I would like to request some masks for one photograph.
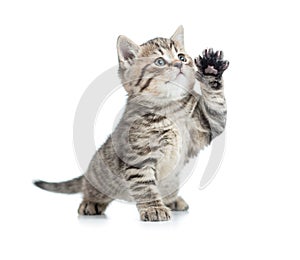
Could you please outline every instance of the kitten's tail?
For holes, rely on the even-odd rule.
[[[81,192],[82,189],[83,175],[81,176],[76,178],[68,181],[56,183],[52,183],[39,180],[33,182],[33,184],[42,189],[53,192],[69,194],[72,194]]]

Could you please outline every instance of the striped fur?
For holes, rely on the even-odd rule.
[[[120,36],[117,44],[119,59],[119,74],[124,87],[128,93],[127,105],[123,116],[114,131],[94,155],[84,176],[77,179],[59,184],[53,184],[39,181],[35,183],[38,187],[51,191],[66,193],[82,192],[84,196],[83,201],[78,209],[79,214],[88,215],[103,214],[108,204],[115,199],[121,199],[135,202],[142,220],[147,221],[162,221],[170,219],[170,210],[188,210],[188,205],[182,198],[177,196],[179,185],[179,174],[185,164],[216,137],[224,131],[226,120],[226,104],[223,91],[222,73],[229,65],[222,60],[221,52],[213,53],[211,49],[195,60],[197,73],[194,68],[194,61],[185,53],[183,38],[183,28],[179,27],[175,33],[170,39],[162,38],[155,38],[141,45],[136,44],[124,36]],[[193,89],[196,78],[200,83],[202,95],[197,94]]]

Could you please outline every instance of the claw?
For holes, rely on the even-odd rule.
[[[202,57],[199,55],[198,57],[194,59],[194,61],[196,65],[196,66],[201,67],[201,63]]]
[[[219,58],[222,59],[223,59],[224,55],[223,51],[220,51],[220,55]]]
[[[221,51],[217,51],[215,54],[216,59],[218,60],[222,60],[223,58],[223,52]]]
[[[229,64],[229,61],[225,60],[227,61],[224,61],[224,63],[222,67],[222,68],[224,71],[228,68]]]
[[[198,66],[198,59],[196,57],[194,60],[195,65]]]

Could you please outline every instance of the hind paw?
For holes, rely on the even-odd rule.
[[[107,204],[101,203],[92,202],[88,201],[83,201],[80,205],[78,209],[78,214],[83,215],[100,215],[104,214],[104,212],[107,206]]]
[[[166,204],[166,206],[170,208],[173,211],[187,211],[189,207],[188,205],[183,198],[179,197],[177,197],[176,200],[170,203]]]

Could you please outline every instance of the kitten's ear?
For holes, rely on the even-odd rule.
[[[171,39],[172,40],[179,46],[177,47],[184,49],[184,30],[182,25],[180,25],[172,36]]]
[[[118,37],[117,44],[117,48],[119,61],[120,65],[125,65],[126,62],[133,59],[137,57],[140,46],[136,44],[135,43],[125,36],[122,35]]]

